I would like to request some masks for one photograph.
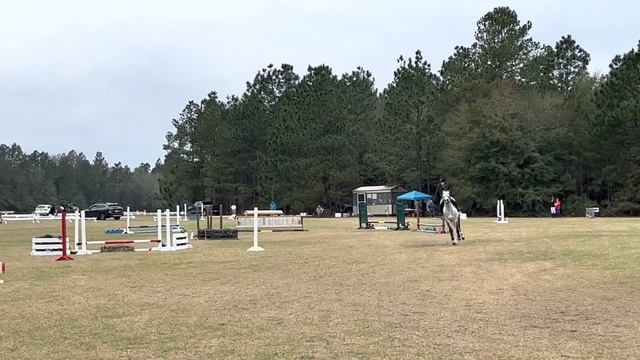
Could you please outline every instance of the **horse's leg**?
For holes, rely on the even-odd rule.
[[[456,224],[451,224],[449,221],[449,226],[452,243],[453,245],[457,245],[459,239],[459,235],[457,231]]]
[[[457,230],[459,238],[460,241],[465,240],[465,238],[464,234],[461,230],[461,226],[460,215],[458,215],[457,226]]]
[[[456,244],[456,240],[454,232],[454,228],[455,229],[449,221],[447,221],[447,226],[449,230],[450,239],[454,245]]]

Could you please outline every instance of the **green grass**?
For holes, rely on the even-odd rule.
[[[64,359],[74,358],[127,359],[171,358],[314,359],[438,358],[445,359],[640,358],[640,307],[637,303],[640,293],[640,218],[616,218],[510,219],[510,224],[496,224],[485,218],[470,219],[462,224],[467,239],[461,246],[451,247],[448,236],[402,231],[357,230],[357,218],[347,219],[305,219],[306,232],[260,234],[265,253],[247,253],[253,235],[243,232],[239,241],[193,241],[194,249],[172,253],[112,253],[78,256],[72,262],[56,263],[53,257],[30,257],[31,236],[60,233],[55,223],[0,225],[0,258],[9,264],[4,284],[0,284],[0,352],[3,358]],[[88,222],[91,238],[126,238],[101,234],[105,228],[124,225],[123,221]],[[154,223],[150,218],[135,220],[139,223]]]

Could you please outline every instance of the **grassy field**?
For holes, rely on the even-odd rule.
[[[53,257],[30,257],[31,236],[59,233],[56,223],[0,225],[0,258],[9,264],[4,284],[0,284],[0,352],[2,359],[121,359],[192,358],[215,359],[384,359],[461,359],[640,358],[640,218],[616,218],[511,219],[509,224],[499,225],[483,217],[462,222],[467,239],[461,246],[451,246],[447,235],[357,229],[357,219],[307,219],[308,233],[265,233],[260,236],[265,253],[247,253],[252,234],[242,234],[240,241],[193,241],[194,249],[172,253],[109,253],[75,257],[75,261],[56,263]],[[91,238],[108,238],[101,232],[108,227],[123,226],[123,221],[88,222]]]

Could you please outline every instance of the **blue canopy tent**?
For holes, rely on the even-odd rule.
[[[397,200],[408,201],[420,201],[428,199],[432,199],[432,196],[421,192],[417,191],[414,190],[398,196]],[[419,231],[420,218],[420,214],[421,206],[417,206],[417,228]]]

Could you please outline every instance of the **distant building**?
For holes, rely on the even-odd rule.
[[[358,204],[365,201],[367,204],[367,211],[369,215],[396,215],[396,198],[406,192],[406,189],[400,186],[386,186],[364,186],[353,190],[353,210],[354,214],[358,215]]]

